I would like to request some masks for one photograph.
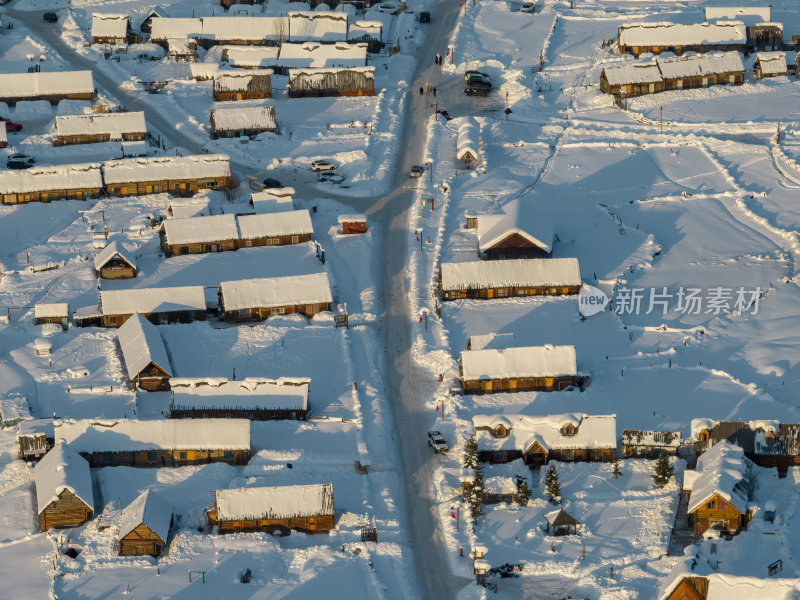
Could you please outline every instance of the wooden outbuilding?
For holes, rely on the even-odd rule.
[[[125,251],[118,241],[114,240],[95,256],[94,262],[96,274],[98,278],[109,279],[127,279],[136,277],[136,263],[132,255]]]
[[[69,321],[69,308],[68,303],[39,303],[34,306],[34,324],[39,325],[50,323],[61,325],[63,329],[67,330]]]
[[[600,90],[604,93],[622,97],[631,97],[664,91],[664,83],[657,63],[646,63],[602,68],[599,82]]]
[[[94,509],[93,489],[89,465],[76,451],[70,448],[63,441],[57,443],[34,467],[34,476],[36,488],[37,510],[42,531],[46,531],[52,528],[67,528],[80,526],[89,519]]]
[[[275,119],[275,106],[270,106],[257,107],[226,108],[213,109],[210,114],[210,131],[212,139],[241,137],[245,136],[252,137],[265,132],[274,132],[277,127]]]
[[[291,98],[304,97],[368,96],[375,96],[374,73],[374,67],[339,68],[289,69],[289,84],[288,93]]]
[[[472,417],[478,449],[478,461],[492,463],[507,463],[522,458],[526,465],[543,465],[552,460],[564,462],[612,462],[614,453],[617,446],[616,415],[589,415],[582,413],[563,414],[535,417],[517,414],[477,415]]]
[[[289,36],[289,17],[262,17],[244,16],[238,17],[220,16],[197,18],[153,18],[151,22],[151,41],[165,47],[181,40],[194,42],[207,49],[216,45],[275,45],[287,40]]]
[[[143,420],[120,419],[116,420],[66,420],[55,428],[56,443],[62,440],[87,460],[92,467],[121,466],[157,468],[167,466],[182,466],[223,462],[233,465],[247,464],[251,456],[250,441],[250,421],[246,419]]]
[[[213,95],[215,101],[235,101],[271,98],[271,80],[272,70],[267,69],[255,71],[251,70],[246,72],[232,71],[217,71],[213,78]]]
[[[788,74],[788,69],[785,52],[760,52],[757,55],[754,65],[754,73],[757,78],[762,78],[779,76]]]
[[[92,44],[123,44],[138,42],[138,37],[131,33],[130,18],[128,14],[99,13],[93,13],[91,34],[92,38]]]
[[[53,447],[55,442],[54,427],[52,418],[44,419],[31,419],[23,421],[19,424],[17,433],[18,451],[18,457],[23,460],[27,461],[40,459]]]
[[[122,556],[139,556],[148,555],[156,557],[160,556],[167,544],[173,513],[173,507],[159,495],[148,489],[122,510],[120,517],[119,533],[117,538],[118,554]]]
[[[121,112],[119,113],[104,113],[85,115],[60,115],[55,117],[55,135],[53,139],[53,146],[98,143],[113,141],[144,141],[147,132],[144,112]]]
[[[317,41],[326,43],[345,42],[347,38],[349,16],[346,12],[322,11],[289,11],[289,41],[294,43],[299,42]]]
[[[622,443],[626,457],[640,457],[654,459],[665,453],[669,454],[676,455],[682,443],[682,437],[680,432],[675,431],[623,430],[622,439]]]
[[[382,31],[383,23],[379,21],[372,21],[358,20],[351,24],[348,29],[347,40],[351,43],[363,43],[367,45],[367,51],[370,53],[379,53],[382,48]]]
[[[361,214],[350,214],[346,215],[340,215],[337,222],[341,225],[342,229],[341,233],[346,235],[349,234],[360,234],[365,233],[367,229],[366,224],[367,219],[365,215]]]
[[[238,244],[240,248],[248,247],[290,245],[305,243],[311,240],[313,233],[313,228],[309,211],[303,209],[280,212],[272,212],[238,217],[240,236]]]
[[[308,317],[312,317],[320,312],[329,311],[333,302],[329,279],[326,272],[304,275],[221,282],[219,290],[219,298],[220,316],[227,322],[244,322],[262,320],[270,317],[291,314],[302,314]]]
[[[213,494],[213,505],[206,510],[209,526],[218,528],[219,533],[234,533],[244,531],[259,531],[289,533],[294,530],[310,533],[323,533],[328,532],[335,527],[335,512],[333,490],[333,484],[329,484],[259,487],[217,490]]]
[[[657,63],[661,72],[664,83],[664,90],[675,90],[704,87],[717,84],[741,84],[744,80],[744,66],[739,52],[727,52],[723,54],[686,56],[667,59],[657,59]]]
[[[668,22],[639,22],[622,24],[618,28],[618,46],[620,54],[631,54],[637,57],[644,53],[652,53],[657,54],[667,51],[679,56],[685,52],[734,51],[743,52],[747,51],[747,28],[742,21],[720,21],[715,23],[680,24]]]
[[[547,512],[544,516],[546,528],[546,532],[554,536],[577,535],[582,524],[563,509]]]
[[[277,67],[279,74],[288,75],[290,69],[305,69],[358,68],[367,66],[367,45],[339,42],[332,44],[317,42],[306,42],[302,43],[281,43],[278,59],[273,64]]]
[[[170,389],[171,367],[166,348],[157,327],[137,313],[127,320],[117,331],[117,335],[122,355],[124,366],[133,389],[142,389],[148,391],[164,391]]]
[[[170,384],[172,398],[170,409],[170,417],[174,419],[221,418],[244,418],[252,420],[308,420],[308,393],[310,378],[281,378],[277,380],[262,378],[249,378],[233,381],[217,378],[172,378]]]
[[[17,74],[0,74],[0,101],[11,107],[15,106],[17,102],[45,100],[56,106],[62,100],[93,100],[95,88],[92,71],[79,71],[38,72]]]
[[[522,258],[550,258],[554,236],[554,227],[552,218],[540,210],[535,209],[536,204],[523,198],[508,203],[502,207],[502,213],[477,215],[478,254],[480,258],[491,260],[502,260]]]
[[[118,327],[137,312],[155,324],[188,323],[198,320],[202,321],[206,319],[206,305],[205,294],[202,286],[183,286],[163,288],[136,288],[124,290],[104,290],[100,292],[101,321],[102,327]]]
[[[100,164],[96,163],[60,165],[46,167],[41,166],[23,170],[0,170],[0,197],[4,204],[13,204],[33,202],[48,202],[62,200],[83,200],[98,197],[103,190],[103,181]]]
[[[176,218],[164,220],[160,232],[160,240],[162,249],[167,257],[189,254],[229,251],[237,249],[239,236],[236,217],[228,214],[187,218]]]
[[[162,157],[134,158],[103,162],[103,173],[107,193],[112,196],[128,196],[166,192],[181,196],[190,195],[205,189],[222,190],[229,184],[231,175],[228,155],[203,154],[181,157]]]
[[[139,27],[140,31],[144,33],[151,33],[152,29],[152,23],[153,19],[158,18],[162,18],[166,17],[166,13],[162,8],[152,10],[148,15],[141,23]]]
[[[793,577],[771,577],[772,573],[765,569],[763,577],[734,575],[729,569],[722,572],[708,572],[708,567],[701,571],[704,561],[696,556],[688,556],[675,569],[672,575],[662,588],[655,600],[762,600],[787,600],[796,598],[800,593],[800,579]]]
[[[469,299],[495,299],[519,296],[576,294],[580,291],[581,283],[579,266],[577,258],[561,258],[557,259],[518,259],[498,261],[479,261],[441,264],[438,280],[440,293],[443,300]]]

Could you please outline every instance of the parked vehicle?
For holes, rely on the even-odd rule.
[[[491,89],[492,85],[491,80],[488,75],[480,73],[481,74],[473,74],[469,75],[466,81],[468,85],[479,84],[483,84],[488,85]]]
[[[436,453],[448,452],[449,448],[445,440],[442,435],[439,431],[428,431],[428,445],[433,448]]]
[[[473,96],[486,96],[490,93],[491,89],[491,85],[484,83],[476,83],[467,84],[467,86],[465,89],[465,94]]]
[[[424,166],[418,165],[413,165],[410,170],[410,178],[418,178],[425,174],[426,169]]]
[[[310,167],[312,171],[318,172],[327,171],[336,171],[336,166],[328,160],[316,160],[311,163]]]
[[[390,4],[385,3],[381,4],[377,7],[377,11],[389,14],[397,14],[398,10],[397,6]]]
[[[535,4],[531,2],[524,2],[520,8],[520,12],[529,13],[534,13],[535,11]]]
[[[485,79],[490,81],[490,78],[488,74],[475,70],[467,70],[464,74],[464,78],[467,83],[471,77],[477,76]]]
[[[283,187],[280,181],[277,180],[273,178],[267,178],[263,180],[263,186],[266,188],[279,188]]]
[[[331,183],[338,184],[343,182],[345,178],[343,175],[330,171],[319,173],[318,181],[323,182],[327,182]]]
[[[56,23],[58,20],[58,16],[56,13],[52,12],[47,12],[43,14],[43,19],[45,22],[52,23]]]
[[[8,169],[26,169],[32,167],[36,160],[32,157],[24,154],[13,154],[8,157],[6,165]]]
[[[10,120],[5,120],[5,127],[7,132],[16,132],[21,131],[23,127],[22,124],[14,122]]]
[[[422,23],[430,23],[431,19],[431,17],[430,12],[425,11],[421,11],[419,17],[419,22]]]

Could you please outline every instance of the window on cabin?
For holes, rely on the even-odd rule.
[[[109,324],[116,324],[117,322],[117,317],[115,316],[109,316],[108,319]]]
[[[707,509],[713,509],[715,504],[713,500],[710,501],[706,503],[708,504],[706,505]]]
[[[575,433],[575,428],[572,424],[568,423],[568,424],[564,425],[561,430],[562,435],[567,436],[573,436]]]
[[[158,453],[154,451],[148,451],[147,454],[147,462],[156,462],[158,459]]]
[[[271,315],[280,315],[284,314],[284,308],[282,307],[278,307],[276,308],[272,308],[271,311]]]
[[[497,296],[500,297],[506,297],[510,294],[508,288],[498,288],[497,291]]]
[[[724,500],[720,500],[718,504],[718,508],[722,510],[726,509],[726,503]]]
[[[184,451],[181,451],[179,454],[179,459],[182,460],[187,460],[188,458],[188,452]]]
[[[298,244],[299,242],[299,236],[292,236],[291,239],[291,243],[294,244]]]
[[[773,445],[775,440],[774,436],[770,431],[766,436],[766,441],[768,446],[769,446]]]
[[[709,433],[707,430],[703,430],[700,434],[700,441],[708,441],[709,439]]]
[[[234,458],[234,454],[233,451],[224,451],[224,458],[232,460]]]
[[[112,460],[112,453],[110,452],[103,452],[102,455],[102,460],[103,464],[111,464]]]
[[[495,428],[494,433],[495,437],[505,437],[508,433],[508,432],[504,426],[500,425],[499,425]]]

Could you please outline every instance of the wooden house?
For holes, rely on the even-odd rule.
[[[762,78],[779,76],[788,74],[788,67],[786,61],[786,56],[785,52],[759,52],[754,63],[754,73],[757,78]]]
[[[0,74],[0,101],[12,107],[18,102],[45,100],[56,106],[61,100],[93,100],[95,88],[91,71],[58,71],[56,72],[38,72],[19,74]]]
[[[166,192],[181,196],[191,195],[204,189],[221,190],[229,184],[231,175],[228,155],[209,154],[180,157],[164,157],[134,158],[103,162],[103,173],[107,193],[112,196],[128,196]]]
[[[151,33],[152,29],[152,23],[153,19],[158,18],[162,18],[166,17],[166,12],[161,8],[153,9],[144,19],[139,26],[139,30],[144,33]]]
[[[679,565],[662,588],[656,600],[750,600],[761,599],[788,600],[800,596],[800,578],[769,577],[770,574],[765,572],[765,578],[736,575],[730,572],[713,572],[707,567],[701,571],[700,561],[694,557],[688,557],[687,564]]]
[[[167,257],[180,255],[226,251],[231,251],[237,249],[239,234],[235,215],[215,215],[190,218],[176,218],[164,220],[160,232],[161,247]]]
[[[68,303],[39,303],[34,306],[34,324],[39,325],[47,323],[52,323],[61,325],[63,329],[67,329],[69,320],[69,308]]]
[[[254,17],[250,16],[232,17],[227,16],[217,17],[213,16],[198,18],[152,18],[150,40],[166,48],[179,40],[190,40],[207,49],[216,45],[276,45],[289,38],[289,17]]]
[[[343,42],[347,41],[348,23],[348,14],[344,12],[325,11],[321,12],[313,11],[289,11],[289,41],[294,43],[301,42],[315,41],[328,43]]]
[[[290,69],[322,69],[341,68],[346,69],[363,67],[367,66],[367,44],[353,44],[342,42],[327,44],[319,42],[305,42],[301,43],[282,43],[276,64],[280,74],[288,74]]]
[[[238,217],[240,236],[238,246],[245,247],[289,245],[310,242],[313,232],[313,227],[308,209],[284,211],[282,212],[271,212]]]
[[[87,460],[92,467],[118,466],[147,467],[182,466],[223,462],[233,465],[246,464],[250,458],[250,421],[245,419],[143,420],[118,419],[114,420],[65,420],[55,428],[56,443],[62,440]]]
[[[554,235],[554,228],[552,218],[540,211],[534,210],[534,204],[522,198],[511,202],[502,207],[503,213],[478,215],[477,220],[478,251],[480,258],[491,260],[501,260],[523,258],[548,258],[552,250]]]
[[[57,442],[54,446],[34,467],[34,477],[36,489],[37,508],[42,532],[53,528],[66,528],[80,526],[89,519],[94,509],[93,489],[89,465],[77,452],[62,442]]]
[[[272,70],[265,69],[263,70],[242,72],[236,71],[217,71],[213,78],[213,96],[215,101],[234,101],[258,99],[267,99],[271,97],[271,80]]]
[[[156,326],[137,313],[122,324],[117,331],[117,336],[121,351],[124,366],[133,389],[142,389],[148,391],[164,391],[170,389],[171,367],[167,351],[162,338]]]
[[[169,416],[174,419],[221,418],[243,418],[253,420],[308,420],[308,391],[310,379],[304,378],[281,378],[277,380],[261,378],[249,378],[233,381],[217,378],[201,378],[197,379],[173,378],[170,382],[172,397]]]
[[[220,316],[227,322],[242,322],[262,320],[274,316],[297,313],[312,317],[320,312],[329,311],[333,301],[328,276],[325,272],[305,275],[221,282],[219,291]]]
[[[480,394],[506,392],[539,391],[549,392],[580,386],[581,379],[578,375],[575,350],[574,346],[558,346],[547,345],[535,347],[515,347],[500,349],[465,350],[461,352],[459,363],[459,377],[465,394]]]
[[[359,20],[349,25],[347,36],[347,41],[352,44],[363,43],[367,45],[367,51],[370,53],[379,53],[382,48],[382,31],[383,23],[379,21],[371,21]]]
[[[348,214],[338,216],[338,223],[341,225],[342,229],[341,233],[345,235],[352,234],[360,234],[365,233],[367,229],[366,224],[367,219],[365,215],[361,214]]]
[[[623,430],[622,439],[622,443],[626,457],[641,457],[654,459],[665,453],[669,454],[676,455],[682,443],[682,437],[680,432],[676,431]]]
[[[652,53],[657,54],[667,51],[679,56],[685,52],[733,51],[742,52],[747,51],[747,29],[742,21],[721,21],[713,23],[679,24],[668,22],[638,22],[622,24],[618,28],[618,46],[620,54],[631,54],[637,57],[644,53]]]
[[[23,170],[0,170],[0,198],[4,204],[13,204],[33,202],[48,202],[60,200],[82,200],[98,197],[104,188],[100,164],[94,163],[62,165],[45,167],[41,166]]]
[[[723,54],[686,56],[667,59],[657,59],[657,63],[661,72],[664,83],[664,90],[673,90],[705,87],[716,84],[741,84],[744,80],[744,67],[739,52],[727,52]]]
[[[280,46],[224,46],[222,49],[222,61],[235,68],[248,69],[268,69],[274,72],[274,67],[277,67]]]
[[[621,97],[631,97],[663,91],[664,85],[658,65],[654,63],[646,63],[602,68],[599,83],[600,90],[605,93]]]
[[[684,472],[683,492],[688,495],[688,516],[696,534],[701,534],[711,528],[736,535],[750,520],[749,502],[749,494],[751,490],[752,462],[746,458],[742,449],[726,441],[722,441],[698,458],[696,470]]]
[[[132,255],[125,251],[118,241],[114,240],[97,254],[94,260],[96,274],[98,278],[109,279],[127,279],[136,277],[136,263]]]
[[[580,532],[581,523],[562,508],[557,510],[546,513],[544,516],[546,528],[546,532],[553,536],[576,535]]]
[[[708,593],[708,586],[709,582],[708,577],[702,576],[685,576],[680,578],[677,582],[671,582],[669,588],[668,594],[661,596],[662,600],[706,600]]]
[[[53,146],[96,143],[115,141],[144,141],[147,133],[144,112],[121,112],[119,113],[104,113],[85,115],[60,115],[55,117],[55,135],[53,139]]]
[[[440,293],[443,300],[453,300],[465,298],[478,299],[493,299],[520,296],[577,294],[580,290],[581,284],[578,260],[574,258],[562,258],[558,259],[519,259],[499,261],[479,261],[441,264],[438,281]]]
[[[134,36],[131,32],[130,18],[128,14],[98,13],[93,13],[92,18],[92,26],[91,30],[92,44],[126,44],[130,42],[138,41],[138,36]]]
[[[478,449],[478,461],[493,463],[507,463],[522,458],[527,465],[543,465],[552,460],[564,462],[611,462],[617,445],[616,415],[586,415],[581,412],[537,417],[516,414],[496,415],[479,415],[472,417]]]
[[[159,495],[151,490],[146,490],[121,511],[117,540],[118,554],[122,556],[139,556],[148,555],[156,557],[160,556],[167,544],[173,513],[173,507]]]
[[[333,492],[333,484],[329,484],[259,487],[216,490],[213,494],[213,505],[206,510],[209,526],[218,528],[219,533],[232,533],[244,531],[256,531],[279,532],[287,534],[294,530],[310,533],[328,532],[335,527],[335,512]]]
[[[258,107],[224,108],[212,109],[210,116],[210,131],[212,139],[241,137],[246,136],[251,137],[266,132],[274,132],[277,128],[275,118],[275,106],[262,106]]]
[[[17,433],[18,451],[18,457],[23,460],[40,460],[54,445],[55,440],[53,420],[55,419],[49,418],[44,419],[30,419],[23,421],[19,424]]]
[[[102,327],[118,327],[137,312],[155,324],[180,323],[188,323],[198,320],[202,321],[206,319],[206,304],[203,286],[182,286],[180,287],[154,288],[137,288],[122,290],[104,290],[100,292],[101,321]]]
[[[775,22],[760,22],[747,26],[747,40],[748,50],[772,52],[783,50],[783,24]]]
[[[363,96],[374,96],[375,92],[374,79],[374,67],[340,68],[298,69],[289,69],[289,84],[288,93],[290,97]]]

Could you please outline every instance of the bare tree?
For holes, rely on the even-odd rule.
[[[288,18],[281,16],[282,17],[275,18],[273,26],[273,34],[275,42],[279,45],[288,40]]]

